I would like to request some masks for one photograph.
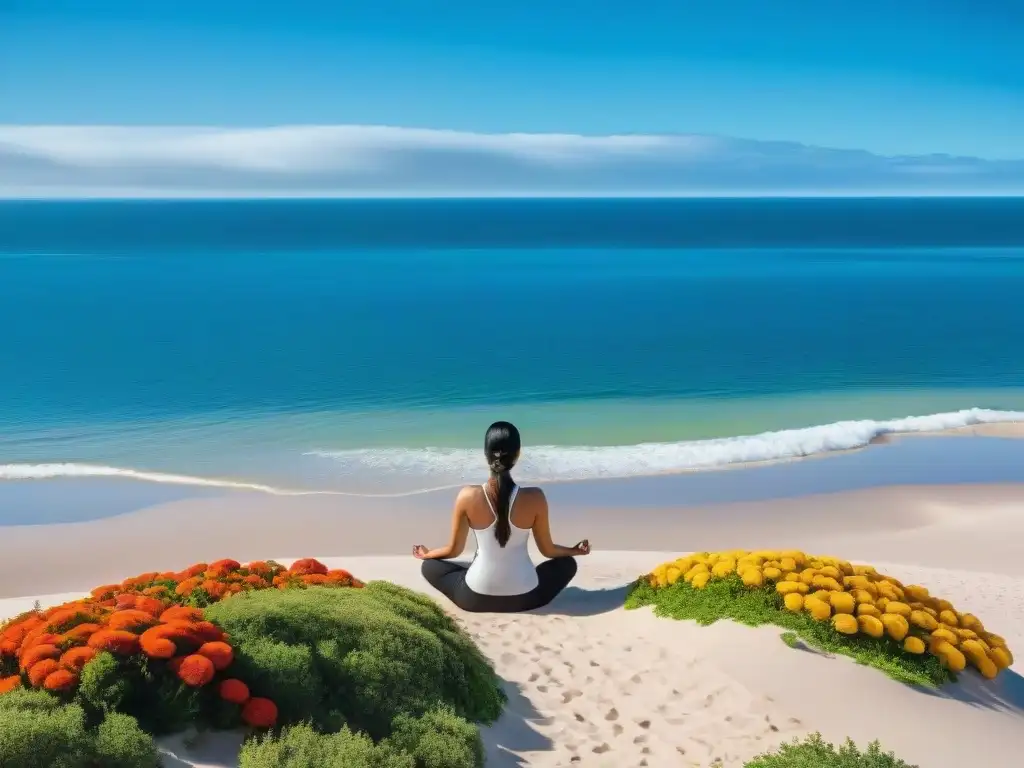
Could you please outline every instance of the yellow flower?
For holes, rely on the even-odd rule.
[[[865,634],[875,638],[881,638],[884,633],[884,627],[880,619],[874,616],[868,615],[862,615],[857,618],[859,629]]]
[[[835,629],[842,634],[851,635],[856,634],[859,625],[857,619],[849,614],[838,614],[832,617],[832,622]]]
[[[906,652],[919,655],[924,653],[926,648],[925,643],[919,638],[915,636],[908,636],[904,641],[903,647]]]
[[[795,612],[801,611],[804,605],[804,598],[801,594],[794,592],[785,595],[784,600],[785,609]]]
[[[885,613],[880,618],[888,635],[898,642],[903,640],[907,635],[909,631],[909,624],[906,618],[902,615],[890,613]]]

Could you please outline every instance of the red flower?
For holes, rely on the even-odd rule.
[[[98,655],[98,651],[94,648],[86,647],[78,647],[67,650],[61,657],[59,661],[64,668],[75,671],[80,670],[90,661]]]
[[[328,568],[324,564],[313,558],[304,558],[295,561],[289,569],[290,573],[299,575],[318,574],[327,574]]]
[[[129,655],[135,653],[138,649],[138,635],[122,630],[110,630],[102,629],[90,636],[87,646],[121,655]]]
[[[243,578],[243,583],[249,586],[259,589],[264,589],[270,586],[266,580],[260,576],[252,573]]]
[[[270,565],[264,561],[253,561],[245,566],[245,569],[249,571],[252,574],[266,575],[271,573],[272,569]]]
[[[33,687],[41,687],[48,676],[52,673],[58,671],[60,667],[58,662],[50,657],[37,662],[28,669],[28,675],[30,683]]]
[[[244,722],[253,727],[260,728],[270,728],[277,722],[278,712],[276,705],[270,699],[254,697],[249,699],[243,708],[241,715]]]
[[[222,681],[219,687],[219,694],[222,699],[231,703],[242,705],[246,703],[250,697],[250,691],[244,682],[236,679],[227,679]]]
[[[196,653],[203,656],[211,660],[216,671],[222,671],[228,667],[233,662],[233,650],[230,645],[222,642],[207,642],[202,645]]]
[[[198,687],[208,684],[214,678],[215,668],[212,661],[203,655],[193,654],[184,658],[177,670],[178,677],[189,686]]]
[[[69,690],[75,686],[78,682],[78,677],[74,674],[66,669],[59,669],[46,676],[43,682],[43,687],[47,690],[53,692],[61,692]]]

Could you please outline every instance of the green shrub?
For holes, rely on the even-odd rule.
[[[86,712],[78,703],[64,704],[56,697],[44,691],[19,689],[0,696],[0,765],[28,768],[155,768],[159,765],[158,753],[152,740],[131,717],[115,713],[104,717],[94,729],[89,727]]]
[[[709,625],[721,619],[728,619],[751,626],[774,624],[790,631],[783,636],[783,641],[792,646],[796,645],[795,634],[810,647],[826,652],[849,656],[858,663],[875,667],[896,680],[913,685],[935,687],[956,679],[954,674],[942,666],[938,658],[929,654],[917,655],[904,652],[887,639],[859,635],[847,636],[836,632],[829,622],[817,621],[808,614],[784,610],[783,597],[770,584],[760,588],[746,587],[736,574],[720,579],[712,579],[705,587],[698,589],[681,580],[668,587],[654,588],[643,578],[634,583],[624,605],[629,610],[653,604],[656,615]]]
[[[861,752],[849,738],[838,750],[830,743],[824,742],[820,734],[814,733],[803,741],[796,740],[792,743],[783,745],[777,751],[760,755],[745,764],[744,768],[917,768],[895,757],[893,753],[883,753],[877,741],[870,744],[865,752]]]
[[[285,727],[278,737],[270,734],[248,740],[243,746],[240,757],[240,768],[308,768],[313,765],[328,768],[478,768],[484,765],[484,755],[478,729],[446,708],[428,711],[421,719],[403,714],[396,717],[392,735],[376,744],[366,735],[352,731],[347,727],[330,734],[320,733],[307,723]]]
[[[308,768],[313,765],[325,768],[416,768],[413,759],[410,755],[398,756],[387,746],[377,745],[365,734],[354,733],[346,727],[337,732],[329,734],[321,734],[307,723],[285,727],[277,737],[270,734],[247,740],[243,746],[239,759],[239,768]]]
[[[208,725],[216,727],[230,727],[238,724],[238,707],[228,705],[206,689],[195,689],[184,685],[173,676],[154,669],[167,662],[148,659],[141,655],[127,658],[115,658],[112,654],[104,652],[83,667],[76,700],[85,707],[87,713],[123,713],[135,718],[146,731],[155,735],[180,731],[193,724]]]
[[[457,716],[474,722],[493,722],[500,714],[506,698],[489,663],[472,642],[442,610],[428,598],[389,583],[374,582],[359,590],[322,588],[252,591],[208,607],[206,616],[228,632],[235,650],[234,669],[256,695],[269,696],[278,706],[281,724],[311,723],[318,731],[337,731],[345,726],[368,735],[376,742],[390,735],[396,716],[406,714],[417,717],[444,704]]]

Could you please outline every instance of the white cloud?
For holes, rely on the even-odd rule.
[[[246,128],[93,126],[0,126],[0,197],[79,196],[426,195],[579,194],[935,193],[1024,192],[1024,161],[995,161],[947,156],[885,157],[858,150],[836,150],[783,142],[765,142],[694,135],[658,135],[488,134],[457,131],[350,125]]]

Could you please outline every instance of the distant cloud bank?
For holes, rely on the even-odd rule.
[[[859,150],[829,149],[788,142],[771,142],[696,135],[647,135],[495,134],[359,125],[256,127],[0,126],[0,197],[104,197],[621,195],[1024,194],[1024,160],[990,160],[942,155],[882,156]]]

